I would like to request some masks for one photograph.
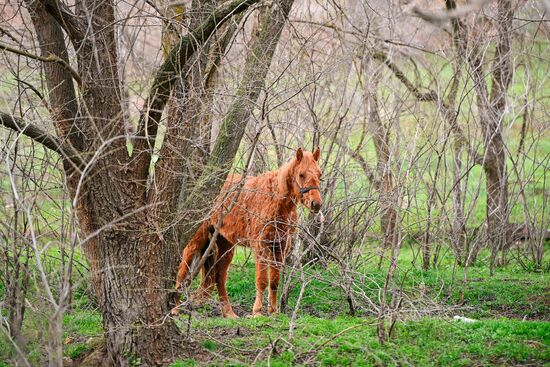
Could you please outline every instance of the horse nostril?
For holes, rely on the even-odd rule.
[[[319,211],[321,207],[321,203],[317,201],[313,201],[311,205],[312,210],[316,211],[317,212]]]

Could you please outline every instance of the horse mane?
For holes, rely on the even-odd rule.
[[[275,171],[277,175],[276,177],[277,181],[277,191],[276,193],[279,198],[288,198],[291,191],[292,185],[292,180],[291,178],[294,172],[295,164],[295,159],[293,159],[280,167]]]

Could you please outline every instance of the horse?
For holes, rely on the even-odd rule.
[[[176,291],[180,290],[186,277],[188,276],[193,259],[207,248],[216,225],[219,231],[216,237],[217,254],[213,258],[205,262],[201,270],[203,275],[196,300],[203,300],[209,297],[213,287],[217,286],[223,318],[238,318],[233,310],[226,291],[227,274],[236,246],[241,245],[253,249],[256,261],[256,296],[252,311],[253,316],[262,315],[264,293],[269,281],[268,311],[270,315],[277,312],[277,291],[283,264],[292,247],[292,240],[298,223],[297,206],[302,205],[315,213],[320,211],[322,204],[320,188],[321,171],[318,164],[320,153],[319,147],[313,152],[308,152],[299,147],[292,160],[275,170],[256,176],[249,176],[243,179],[241,175],[229,175],[216,201],[216,208],[208,219],[204,221],[184,249],[176,280]],[[177,315],[178,305],[171,311]]]

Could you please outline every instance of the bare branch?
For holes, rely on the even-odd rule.
[[[163,64],[157,71],[154,82],[140,117],[137,138],[143,137],[147,139],[138,139],[136,143],[136,149],[139,155],[136,161],[141,177],[146,177],[149,167],[152,150],[163,110],[168,100],[174,82],[178,77],[186,63],[200,45],[204,43],[230,16],[240,13],[259,0],[232,0],[216,10],[196,29],[181,39],[177,45],[173,48]]]
[[[63,62],[43,62],[43,67],[47,90],[48,108],[58,136],[61,141],[66,141],[78,151],[83,150],[85,140],[79,122],[76,118],[79,108],[74,84],[75,74],[79,80],[81,76],[65,66],[70,65],[69,54],[66,44],[64,31],[42,3],[37,1],[28,4],[28,8],[41,52],[40,57],[47,58],[53,55]]]
[[[400,80],[415,97],[420,101],[438,101],[438,94],[434,91],[430,91],[423,94],[412,82],[408,80],[404,73],[390,60],[387,54],[381,51],[377,51],[373,53],[373,58],[383,63],[392,71],[396,78]]]
[[[351,149],[346,143],[337,137],[332,140],[337,144],[344,150],[345,154],[349,155],[352,158],[359,164],[368,180],[373,185],[377,188],[380,186],[379,180],[377,180],[375,175],[372,169],[364,157],[356,150]]]
[[[456,112],[440,97],[436,91],[430,90],[427,92],[421,92],[389,58],[388,55],[381,51],[377,51],[373,53],[373,58],[382,62],[391,70],[396,78],[403,83],[412,94],[421,102],[433,102],[440,108],[451,129],[457,136],[461,144],[465,144],[469,146],[468,140],[460,127],[456,121]],[[482,164],[483,160],[482,156],[478,154],[475,150],[469,148],[469,152],[476,164]]]
[[[85,167],[85,165],[82,159],[74,149],[73,147],[60,141],[56,137],[51,135],[34,125],[24,123],[22,120],[4,112],[0,112],[0,124],[26,136],[68,159],[79,168]]]
[[[0,49],[14,53],[23,56],[37,60],[45,62],[52,62],[60,64],[70,72],[74,80],[81,86],[82,81],[77,71],[75,70],[68,64],[62,59],[55,55],[51,54],[49,56],[45,57],[33,54],[27,52],[10,46],[2,43],[0,43]]]

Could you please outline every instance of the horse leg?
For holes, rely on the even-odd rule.
[[[239,317],[233,311],[226,289],[226,283],[228,272],[234,253],[234,245],[222,236],[218,235],[219,258],[216,269],[216,279],[219,298],[221,305],[222,316],[226,318],[230,318],[234,319]]]
[[[205,262],[205,263],[201,270],[201,281],[199,287],[196,291],[193,296],[193,302],[198,305],[201,305],[207,301],[211,296],[213,289],[215,285],[216,271],[216,257],[213,253]]]
[[[269,271],[269,303],[268,312],[270,315],[277,312],[277,294],[278,286],[280,279],[281,270],[283,266],[283,257],[281,251],[276,251],[273,257],[273,261],[270,262]]]
[[[255,316],[262,316],[263,297],[265,289],[268,283],[268,269],[267,258],[261,250],[257,250],[259,253],[256,254],[256,298],[254,303],[252,315]]]
[[[218,247],[220,240],[220,236],[218,236],[213,246],[213,250],[206,258],[201,270],[201,280],[199,288],[195,293],[193,299],[196,304],[202,304],[210,298],[216,281],[218,257],[219,256]],[[214,227],[210,225],[208,229],[210,236],[207,241],[201,252],[201,257],[204,257],[207,249],[212,239],[211,237],[215,231]]]
[[[183,283],[188,274],[195,255],[199,253],[207,242],[209,237],[208,234],[208,227],[206,223],[204,223],[195,234],[186,246],[183,252],[182,259],[181,263],[180,263],[176,280],[176,284],[175,288],[178,292],[182,287]],[[171,312],[173,315],[177,315],[179,312],[178,307],[180,303],[178,294],[175,305]]]

